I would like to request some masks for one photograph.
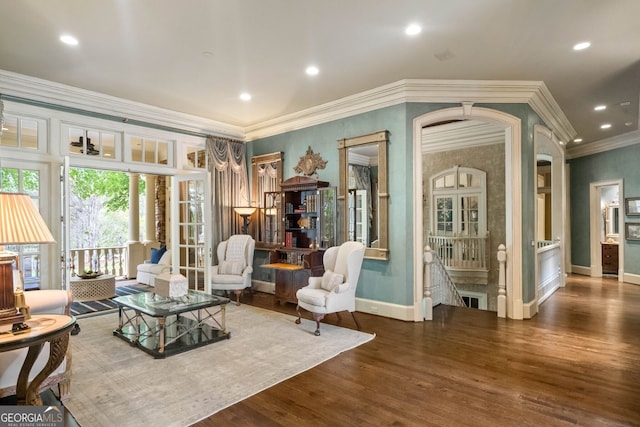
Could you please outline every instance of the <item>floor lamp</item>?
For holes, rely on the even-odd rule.
[[[25,318],[23,312],[16,307],[16,298],[14,292],[21,296],[22,289],[14,289],[14,274],[13,263],[19,270],[17,254],[4,250],[3,245],[17,245],[51,243],[55,242],[51,233],[35,205],[28,194],[0,192],[0,326],[12,324],[12,332],[18,332],[29,328],[24,322]]]
[[[254,207],[236,207],[235,206],[234,211],[243,218],[243,221],[242,234],[248,234],[248,226],[250,222],[250,218],[256,210],[256,208]]]

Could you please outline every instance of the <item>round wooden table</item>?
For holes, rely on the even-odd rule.
[[[38,392],[41,383],[62,363],[67,351],[70,333],[76,321],[75,317],[64,315],[44,314],[42,315],[33,315],[26,323],[30,329],[16,334],[8,333],[0,334],[0,352],[8,351],[28,347],[28,352],[19,374],[16,386],[17,405],[29,405],[42,406],[42,401]],[[42,371],[35,376],[30,384],[28,380],[30,372],[46,341],[50,343],[49,359]]]
[[[84,279],[78,276],[74,277],[70,280],[70,288],[73,295],[74,301],[91,301],[110,298],[115,296],[115,276],[111,275],[101,275],[94,278],[90,278]]]

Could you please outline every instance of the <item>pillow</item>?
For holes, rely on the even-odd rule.
[[[329,292],[333,291],[335,287],[343,283],[345,277],[341,274],[335,273],[328,269],[323,275],[321,283],[321,288]]]
[[[162,256],[166,251],[166,246],[162,246],[162,247],[158,249],[154,248],[151,248],[151,257],[150,262],[154,264],[158,264]]]
[[[241,275],[244,269],[244,264],[240,262],[225,261],[221,261],[219,265],[219,274]]]

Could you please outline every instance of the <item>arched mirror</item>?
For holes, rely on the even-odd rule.
[[[352,138],[342,139],[338,141],[340,175],[338,193],[338,201],[340,216],[340,226],[339,235],[343,241],[360,241],[366,246],[365,258],[388,260],[389,256],[388,241],[388,206],[387,155],[388,133],[387,130]]]

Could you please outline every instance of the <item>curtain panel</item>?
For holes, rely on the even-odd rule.
[[[209,158],[208,164],[211,175],[212,204],[211,208],[212,226],[212,239],[213,249],[220,242],[228,239],[231,235],[239,233],[242,224],[232,208],[240,206],[250,206],[248,183],[248,175],[246,163],[245,147],[242,142],[228,139],[210,136],[206,142],[207,153]]]

